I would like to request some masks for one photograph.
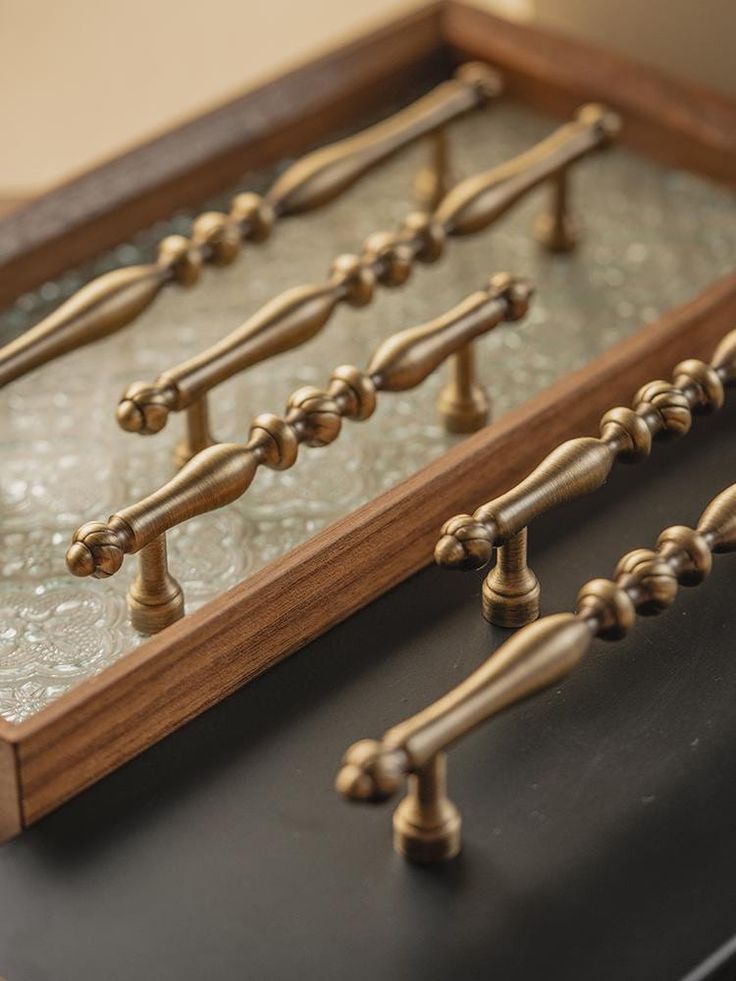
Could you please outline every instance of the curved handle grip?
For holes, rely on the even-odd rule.
[[[526,281],[499,274],[491,279],[489,288],[472,294],[447,313],[425,324],[410,328],[393,335],[380,345],[370,361],[368,371],[376,388],[383,391],[403,391],[417,386],[451,355],[464,347],[467,343],[503,321],[515,321],[526,315],[533,289]]]
[[[107,273],[85,286],[42,321],[0,350],[0,387],[63,354],[113,333],[133,320],[150,305],[167,279],[166,267],[156,264],[121,268]]]
[[[147,434],[156,433],[165,427],[169,411],[180,411],[193,403],[210,389],[245,368],[300,345],[318,334],[328,321],[340,299],[340,288],[335,282],[291,288],[270,301],[239,327],[216,344],[190,359],[164,373],[153,384],[135,383],[124,392],[117,409],[118,422],[125,431]]]
[[[107,523],[88,522],[76,530],[66,557],[67,567],[73,575],[106,578],[116,573],[121,567],[125,554],[136,553],[164,532],[188,519],[226,505],[241,496],[250,484],[258,467],[260,443],[252,445],[218,444],[203,451],[190,461],[168,482],[146,498],[114,514]]]
[[[358,421],[369,417],[375,406],[376,391],[411,388],[420,383],[443,359],[474,336],[505,320],[514,321],[525,314],[531,290],[527,284],[504,274],[494,278],[488,290],[479,292],[444,316],[417,329],[402,332],[380,347],[371,364],[381,366],[375,377],[351,367],[338,367],[333,373],[328,392],[306,386],[291,395],[285,417],[263,414],[253,419],[247,444],[217,444],[195,455],[169,482],[148,497],[114,514],[107,524],[94,522],[80,527],[67,554],[67,566],[74,575],[104,577],[114,574],[121,566],[124,554],[137,551],[174,526],[190,518],[228,504],[246,491],[261,463],[274,469],[286,469],[295,464],[300,443],[321,447],[338,438],[343,417]],[[317,302],[317,310],[323,312],[323,306]]]
[[[707,540],[712,551],[718,553],[724,553],[736,551],[736,484],[726,489],[710,502],[704,511],[698,523],[697,530]]]
[[[436,210],[435,217],[450,235],[465,235],[484,229],[504,213],[527,192],[593,150],[607,146],[619,130],[620,124],[618,116],[600,105],[590,104],[579,109],[573,121],[561,127],[550,136],[526,152],[482,174],[469,177],[455,186],[445,197]]]
[[[462,683],[419,713],[388,730],[380,741],[362,740],[348,750],[336,782],[338,790],[346,797],[364,801],[385,801],[398,790],[405,775],[422,769],[440,752],[505,708],[555,683],[571,671],[590,648],[594,635],[584,621],[571,612],[549,616],[522,629],[505,643]]]
[[[570,502],[597,489],[605,483],[616,457],[615,449],[603,440],[590,437],[582,437],[565,442],[552,451],[527,477],[509,491],[478,509],[474,515],[475,519],[493,528],[493,538],[498,543],[502,543],[528,525],[530,521],[553,507]]]
[[[435,561],[442,567],[469,570],[480,569],[490,561],[495,546],[504,544],[537,517],[551,508],[596,490],[604,483],[617,459],[635,463],[649,456],[653,439],[678,437],[689,431],[694,413],[715,411],[723,405],[725,387],[736,384],[736,331],[731,331],[719,344],[710,365],[697,360],[688,360],[674,367],[672,382],[657,380],[643,386],[635,396],[632,409],[621,407],[610,410],[601,419],[601,438],[582,437],[565,442],[555,449],[523,480],[504,494],[482,505],[472,515],[458,514],[446,522],[435,548]],[[725,540],[730,540],[729,532],[724,532]]]
[[[482,63],[469,63],[457,70],[455,78],[441,84],[431,92],[389,118],[353,136],[312,152],[291,166],[274,184],[266,198],[277,216],[294,215],[311,210],[332,200],[358,180],[363,174],[398,150],[470,110],[483,104],[500,93],[502,86],[499,74]]]
[[[543,179],[609,139],[615,128],[612,115],[598,106],[589,106],[579,111],[576,121],[563,127],[537,147],[501,167],[463,182],[443,200],[435,216],[410,214],[397,234],[376,233],[366,240],[360,255],[341,255],[333,262],[329,279],[325,284],[297,287],[271,301],[227,337],[190,360],[167,371],[152,383],[136,382],[125,391],[118,408],[118,421],[125,430],[145,434],[159,432],[166,424],[169,412],[184,410],[213,387],[239,371],[308,340],[322,329],[340,301],[360,306],[370,303],[377,283],[395,287],[406,282],[415,261],[434,262],[442,252],[446,235],[464,235],[485,226]]]
[[[593,635],[585,623],[570,612],[546,617],[519,631],[463,682],[431,706],[404,722],[388,730],[383,740],[386,747],[405,749],[414,766],[421,766],[439,751],[449,747],[458,739],[505,708],[558,681],[573,669],[592,645]]]

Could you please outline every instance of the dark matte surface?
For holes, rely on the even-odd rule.
[[[674,608],[659,618],[639,622],[626,642],[601,644],[567,681],[487,725],[451,751],[449,787],[465,818],[465,851],[453,864],[431,870],[410,868],[390,848],[390,807],[352,808],[335,797],[331,784],[341,753],[356,738],[375,735],[446,690],[476,666],[504,636],[477,617],[480,577],[427,569],[0,850],[0,973],[10,981],[80,981],[280,979],[534,979],[655,981],[683,977],[736,934],[736,716],[734,711],[736,556],[720,556],[706,585],[681,593]],[[667,524],[694,522],[709,498],[736,478],[736,400],[720,417],[698,420],[695,432],[680,443],[657,447],[648,465],[620,469],[603,492],[538,521],[531,536],[532,560],[544,586],[546,611],[568,609],[586,578],[608,575],[624,550],[652,543]]]

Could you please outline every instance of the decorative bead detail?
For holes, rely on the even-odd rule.
[[[336,782],[338,791],[345,796],[354,800],[377,802],[385,801],[397,792],[407,771],[406,754],[397,750],[386,750],[381,742],[365,738],[349,748],[343,759],[343,765]]]
[[[271,469],[278,470],[285,470],[291,467],[297,459],[299,443],[296,433],[285,419],[270,413],[264,413],[255,417],[251,429],[251,441],[257,440],[263,431],[269,438],[261,444],[263,453],[262,462]]]
[[[710,573],[712,566],[712,554],[708,545],[704,538],[697,530],[684,526],[674,526],[662,531],[657,540],[657,550],[665,556],[678,556],[677,580],[680,584],[688,587],[698,585]]]
[[[649,427],[644,419],[630,408],[622,407],[616,407],[605,413],[601,420],[600,426],[601,438],[610,445],[616,445],[618,449],[617,456],[623,462],[638,462],[650,455],[652,438]]]
[[[692,413],[689,401],[682,391],[672,383],[661,380],[655,380],[642,387],[637,393],[633,401],[633,405],[638,412],[642,412],[645,406],[652,406],[658,415],[661,427],[653,435],[658,439],[678,437],[684,435],[690,430],[692,422]]]
[[[339,409],[335,401],[325,392],[311,386],[306,386],[292,393],[287,404],[289,410],[296,410],[302,414],[303,442],[310,447],[321,447],[333,442],[338,436],[341,430],[342,420]]]
[[[218,212],[205,212],[196,218],[192,227],[192,242],[197,246],[203,246],[210,250],[209,261],[218,266],[223,266],[232,262],[238,254],[241,244],[240,232],[236,224],[225,214]]]
[[[330,281],[344,290],[344,300],[353,307],[362,307],[370,303],[374,296],[376,277],[372,268],[361,260],[359,256],[352,254],[344,254],[337,257],[333,262],[330,268]]]
[[[444,227],[430,215],[424,212],[413,212],[407,216],[402,225],[402,231],[407,239],[412,239],[417,241],[416,259],[423,263],[430,264],[436,261],[442,256],[445,246],[447,236]]]
[[[529,281],[504,272],[493,275],[490,280],[490,289],[504,299],[507,305],[507,319],[511,321],[522,319],[528,311],[530,302],[534,291]]]
[[[415,254],[411,244],[403,239],[400,234],[377,232],[368,237],[364,243],[362,253],[364,261],[372,265],[379,282],[388,287],[394,287],[402,285],[409,277],[412,271]]]
[[[354,421],[364,421],[372,415],[376,407],[376,389],[371,377],[353,366],[339,366],[332,373],[329,389],[329,394],[338,404],[342,415]]]
[[[585,619],[593,618],[596,622],[596,636],[606,640],[616,640],[624,637],[635,621],[635,609],[632,601],[628,594],[614,582],[604,579],[594,579],[583,586],[578,594],[576,608],[577,614]]]
[[[275,217],[272,207],[259,195],[253,192],[242,192],[234,197],[231,203],[230,216],[240,227],[242,236],[254,242],[262,242],[270,236],[275,221]]]
[[[100,579],[107,578],[115,574],[121,567],[124,556],[124,544],[115,529],[106,524],[98,522],[87,522],[74,533],[66,558],[68,570],[77,577],[90,576]]]
[[[188,287],[194,285],[199,279],[203,260],[200,250],[193,247],[189,239],[180,235],[169,235],[160,242],[158,250],[158,258],[159,264],[169,269],[172,276],[179,284]]]
[[[721,408],[724,401],[724,390],[723,383],[716,370],[712,367],[699,360],[692,359],[679,363],[673,371],[674,384],[682,390],[688,383],[696,387],[698,394],[698,400],[692,408],[694,412],[702,414],[710,413]]]
[[[605,147],[617,136],[621,128],[621,119],[619,115],[598,103],[590,103],[583,106],[574,114],[577,121],[586,125],[595,125],[601,136],[602,140],[601,146]]]
[[[641,548],[628,553],[619,560],[615,572],[620,586],[626,590],[633,601],[637,612],[641,615],[656,615],[671,605],[677,595],[678,581],[672,567],[657,551]]]
[[[497,96],[503,91],[503,82],[500,75],[483,63],[477,62],[470,62],[460,66],[456,72],[456,78],[464,83],[472,86],[484,102],[488,101]]]
[[[117,407],[116,414],[119,425],[126,431],[147,435],[159,433],[166,425],[169,413],[174,403],[174,389],[138,382],[128,387]]]
[[[435,547],[435,561],[444,567],[466,570],[475,570],[483,567],[492,559],[495,536],[486,523],[478,521],[473,515],[463,514],[452,518],[442,527],[441,536]]]

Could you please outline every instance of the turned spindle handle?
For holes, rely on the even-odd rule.
[[[72,350],[112,334],[129,323],[151,304],[170,275],[170,267],[163,263],[128,267],[109,272],[83,287],[70,299],[41,322],[0,349],[0,388],[43,364]]]
[[[697,586],[711,572],[712,552],[736,550],[736,483],[717,496],[704,511],[695,529],[677,525],[661,532],[655,549],[638,548],[621,557],[612,580],[596,579],[585,584],[578,593],[576,612],[551,615],[520,630],[460,685],[422,711],[387,731],[380,740],[360,740],[347,751],[336,779],[336,790],[349,800],[381,803],[397,793],[407,775],[414,779],[410,792],[394,815],[394,838],[397,849],[406,857],[427,862],[452,857],[460,849],[460,814],[445,794],[443,753],[456,741],[504,709],[560,680],[580,662],[596,637],[613,641],[625,636],[638,615],[649,616],[664,612],[675,600],[679,586]]]
[[[458,515],[446,521],[435,549],[435,561],[445,568],[480,569],[490,561],[494,548],[507,542],[537,517],[554,507],[569,502],[602,486],[616,461],[638,462],[649,456],[653,439],[667,439],[684,435],[690,430],[693,414],[717,411],[724,403],[724,386],[736,385],[736,331],[732,331],[720,343],[710,365],[692,358],[675,366],[672,381],[654,381],[642,387],[634,398],[633,408],[619,407],[608,411],[601,420],[599,438],[585,437],[570,440],[557,447],[522,481],[504,494],[482,505],[471,515]]]
[[[444,198],[435,212],[435,218],[450,235],[465,235],[484,229],[497,219],[530,190],[564,170],[577,160],[595,150],[609,145],[620,129],[620,118],[614,113],[598,104],[588,104],[578,110],[573,121],[564,125],[531,149],[489,171],[466,179],[455,186]]]
[[[374,802],[386,800],[400,789],[403,776],[424,766],[438,753],[505,708],[559,680],[574,667],[590,647],[593,637],[586,624],[570,613],[548,617],[518,632],[463,682],[429,707],[387,731],[381,740],[361,740],[348,750],[337,778],[338,791],[350,799]]]
[[[185,410],[219,383],[253,365],[305,342],[323,330],[340,302],[359,307],[371,303],[377,283],[387,287],[400,287],[410,275],[416,262],[433,263],[441,257],[448,236],[460,236],[485,228],[536,185],[588,153],[609,143],[615,131],[617,117],[599,106],[585,106],[573,120],[535,148],[504,165],[461,182],[441,203],[434,215],[411,213],[396,233],[375,232],[365,242],[359,255],[343,254],[333,261],[327,283],[296,287],[275,298],[224,339],[189,360],[164,372],[155,382],[134,382],[122,396],[117,411],[118,421],[123,429],[145,435],[162,430],[170,413]]]
[[[389,118],[355,135],[310,153],[289,168],[275,183],[265,198],[277,216],[299,214],[330,202],[357,181],[363,174],[401,148],[499,95],[502,89],[500,74],[482,63],[468,63],[458,68],[454,78],[443,83],[426,95]]]
[[[190,239],[176,234],[161,241],[156,263],[115,270],[92,281],[21,337],[0,349],[0,387],[59,356],[116,332],[132,322],[153,303],[161,288],[172,281],[188,287],[197,283],[203,263],[224,266],[235,260],[244,239],[259,243],[267,238],[276,219],[316,208],[331,200],[391,154],[476,107],[482,106],[501,92],[502,84],[498,73],[481,63],[470,63],[460,67],[453,77],[397,114],[355,136],[330,145],[296,162],[277,180],[265,197],[247,191],[233,197],[229,214],[208,211],[195,218]],[[166,406],[169,393],[159,399]],[[152,419],[157,409],[150,409]]]
[[[343,417],[358,421],[369,418],[375,408],[377,391],[402,391],[419,385],[450,354],[503,321],[514,322],[525,315],[532,293],[530,284],[502,273],[493,277],[486,289],[476,292],[448,313],[419,327],[407,329],[386,340],[377,350],[366,373],[347,365],[334,370],[328,391],[305,387],[291,395],[286,416],[260,415],[254,419],[247,444],[216,444],[195,455],[168,483],[143,500],[116,513],[106,524],[91,522],[79,528],[67,554],[67,566],[74,575],[103,578],[119,570],[125,554],[136,552],[182,521],[231,503],[247,490],[261,464],[280,471],[295,464],[300,443],[321,447],[335,440],[340,432]]]

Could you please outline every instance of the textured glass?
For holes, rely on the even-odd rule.
[[[0,713],[13,721],[25,718],[80,681],[110,664],[140,641],[126,620],[125,595],[136,561],[128,558],[120,574],[106,581],[76,580],[65,573],[63,557],[73,529],[86,520],[101,519],[159,486],[171,473],[171,453],[184,419],[173,417],[164,433],[148,439],[119,431],[113,418],[117,396],[132,380],[149,379],[224,335],[278,291],[296,283],[322,280],[335,254],[356,250],[370,231],[395,228],[409,210],[412,179],[427,151],[421,146],[403,154],[326,209],[281,223],[268,244],[250,247],[226,270],[207,270],[194,290],[169,290],[132,327],[111,338],[59,360],[0,392]],[[379,291],[373,304],[363,310],[340,309],[320,337],[221,386],[210,398],[213,430],[220,439],[244,440],[251,417],[259,411],[282,411],[290,391],[306,383],[324,386],[334,365],[351,362],[363,368],[378,342],[394,331],[435,316],[484,283],[489,274],[502,269],[529,276],[538,287],[533,309],[523,324],[501,327],[477,344],[480,373],[492,394],[496,418],[732,269],[736,258],[736,200],[731,193],[697,177],[663,168],[620,148],[584,161],[574,174],[572,201],[584,235],[576,254],[554,257],[539,250],[529,232],[547,189],[541,189],[487,233],[449,242],[444,260],[432,267],[420,267],[403,288]],[[176,528],[168,536],[172,571],[183,585],[189,612],[438,456],[453,441],[435,421],[435,401],[442,379],[440,372],[414,393],[381,395],[377,414],[365,424],[346,423],[338,442],[321,450],[302,448],[296,467],[284,473],[261,470],[249,492],[234,505]],[[458,177],[492,166],[545,136],[556,124],[518,106],[506,105],[461,121],[452,127],[453,166]],[[118,264],[144,261],[162,235],[189,227],[190,214],[152,228],[87,269],[72,272],[26,296],[0,318],[0,339],[19,333],[95,273]],[[262,188],[270,175],[257,175],[242,186]]]

